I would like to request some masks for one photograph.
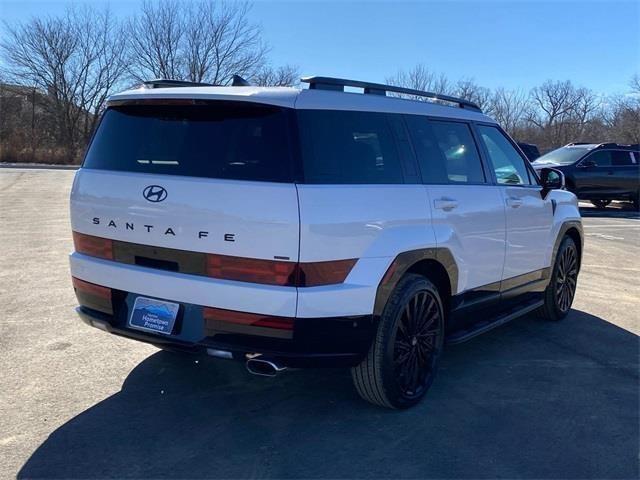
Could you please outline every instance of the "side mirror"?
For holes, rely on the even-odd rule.
[[[592,160],[588,159],[580,163],[579,167],[586,168],[594,167],[597,166],[596,162]]]
[[[551,168],[542,168],[540,171],[541,182],[543,187],[543,190],[547,191],[557,189],[565,189],[565,177],[563,172],[557,169]]]

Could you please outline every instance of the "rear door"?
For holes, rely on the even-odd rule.
[[[488,294],[497,293],[504,263],[505,249],[505,211],[499,187],[490,184],[489,176],[485,173],[470,124],[462,121],[429,120],[425,117],[408,115],[406,119],[419,162],[423,180],[432,212],[432,219],[438,247],[444,247],[450,250],[458,266],[459,274],[457,293],[473,290]]]
[[[73,231],[132,243],[134,251],[126,252],[132,262],[142,266],[151,266],[155,260],[165,268],[182,271],[180,263],[182,256],[176,253],[175,258],[154,258],[154,249],[139,246],[164,247],[178,251],[206,252],[238,257],[298,261],[299,227],[297,197],[293,181],[287,124],[289,112],[285,109],[245,102],[214,102],[206,105],[125,105],[109,108],[103,118],[89,149],[83,166],[77,174],[71,196],[71,218]]]
[[[495,126],[478,124],[477,129],[483,146],[490,163],[506,209],[506,256],[503,277],[503,290],[540,279],[541,269],[546,268],[546,253],[553,223],[553,213],[551,200],[542,198],[540,186],[527,165],[527,160],[522,157],[505,134]]]
[[[609,178],[610,188],[615,191],[617,195],[634,195],[638,193],[640,179],[639,176],[638,154],[631,151],[619,150],[614,150],[612,153],[612,174]]]
[[[598,150],[589,154],[577,164],[575,172],[577,194],[579,198],[605,198],[616,190],[613,184],[614,173],[613,168],[612,151],[608,150]],[[595,164],[589,165],[590,161]]]

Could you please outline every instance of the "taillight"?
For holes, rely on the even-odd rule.
[[[307,287],[342,283],[356,263],[356,259],[332,261],[303,263],[276,261],[217,255],[207,255],[206,274],[215,278],[283,286]]]
[[[356,259],[346,259],[348,260],[328,261],[323,262],[299,263],[299,270],[297,286],[302,287],[306,287],[326,285],[342,283],[346,278],[356,263]]]
[[[84,234],[73,231],[73,238],[75,250],[80,253],[96,257],[113,260],[113,240],[102,238]]]
[[[284,330],[293,330],[294,322],[294,318],[271,316],[242,312],[228,310],[210,307],[203,307],[203,315],[207,330],[215,330],[214,322],[220,322],[259,327],[263,327]]]
[[[296,263],[292,262],[273,261],[220,255],[207,255],[207,260],[206,271],[207,275],[215,278],[248,282],[284,286],[291,286],[295,285],[295,279]]]
[[[99,311],[110,314],[113,314],[112,298],[112,289],[110,288],[90,283],[72,276],[72,281],[78,300],[80,304]]]

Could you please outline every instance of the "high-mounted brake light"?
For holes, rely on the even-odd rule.
[[[107,239],[84,234],[73,231],[73,237],[74,245],[77,252],[96,257],[113,260],[113,242],[111,239]]]

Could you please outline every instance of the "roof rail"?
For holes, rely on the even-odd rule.
[[[399,93],[418,96],[436,100],[448,102],[456,104],[461,108],[467,108],[481,112],[480,107],[475,103],[461,98],[425,91],[389,85],[353,80],[330,77],[313,76],[311,77],[302,77],[301,81],[309,84],[309,89],[316,89],[338,91],[343,91],[346,86],[359,88],[363,88],[365,94],[373,94],[386,96],[387,92]]]
[[[154,79],[152,80],[144,81],[143,84],[144,88],[166,88],[183,87],[206,86],[216,86],[213,84],[187,81],[168,79]]]

